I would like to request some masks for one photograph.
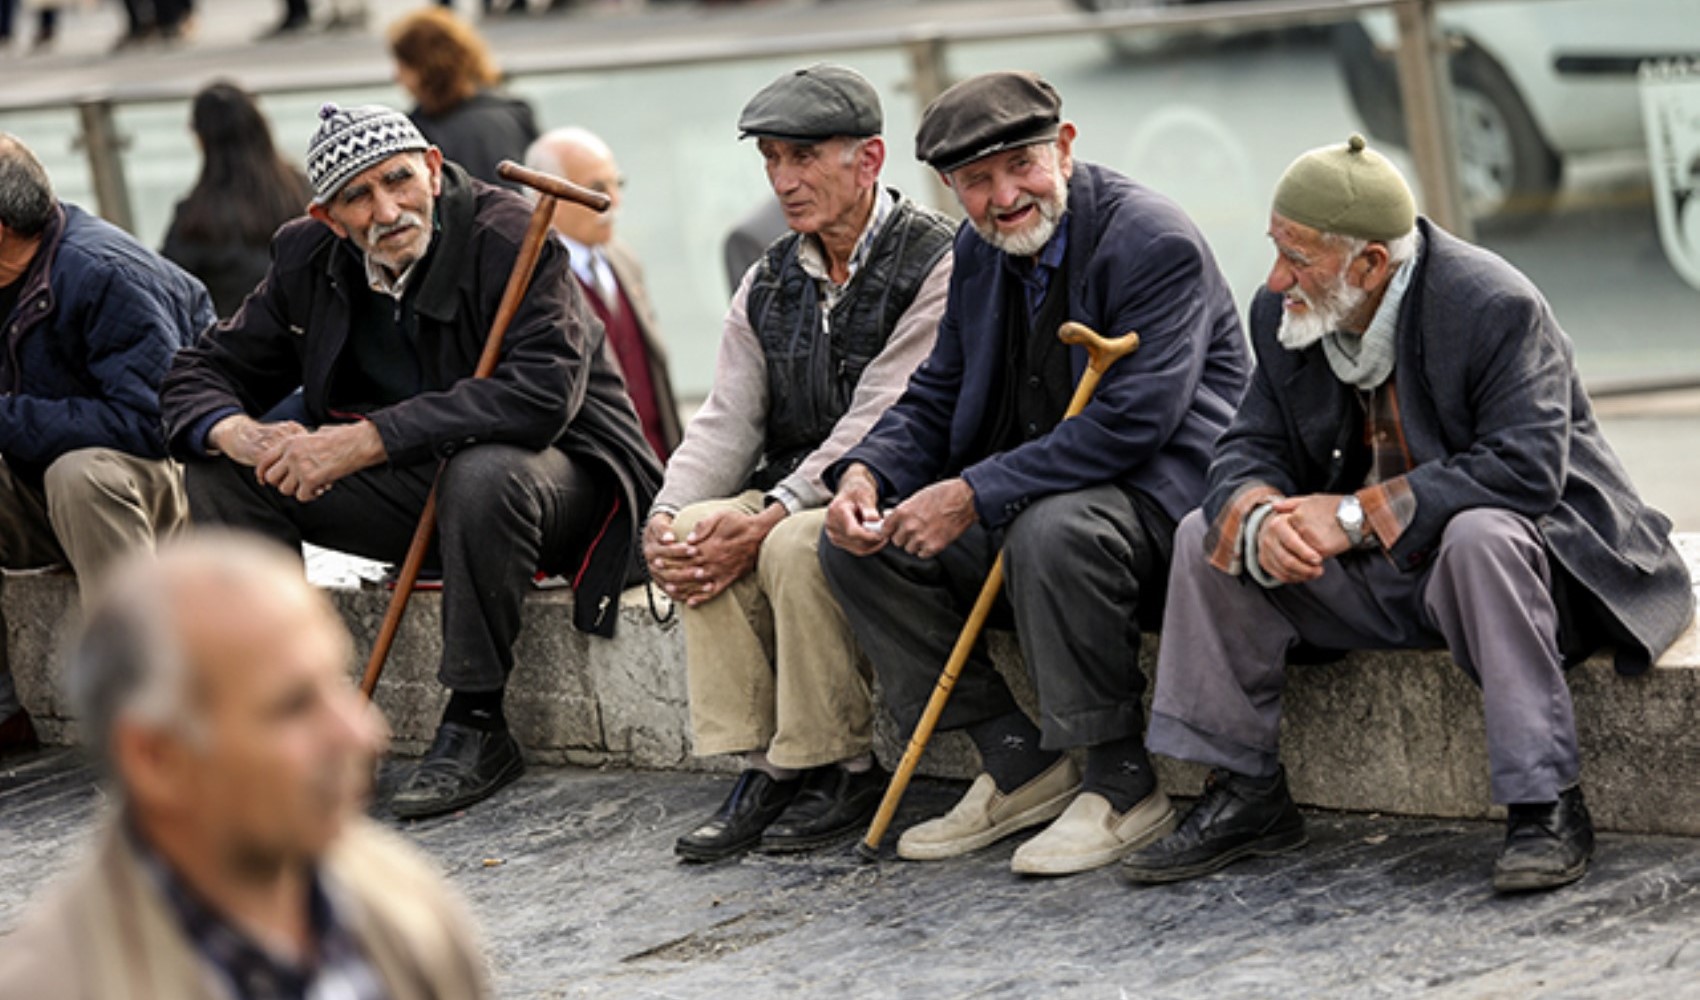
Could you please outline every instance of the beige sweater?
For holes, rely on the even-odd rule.
[[[0,939],[0,1000],[218,1000],[214,982],[115,825],[103,834],[93,860],[46,900],[34,906],[16,931]],[[492,995],[470,917],[429,863],[400,837],[362,818],[352,823],[324,861],[324,872],[349,904],[351,929],[385,983],[391,1000],[481,1000]]]
[[[711,392],[686,429],[684,439],[667,464],[665,480],[650,513],[675,513],[689,504],[739,494],[763,454],[769,400],[766,360],[745,311],[753,267],[742,279],[727,314]],[[900,318],[883,351],[865,369],[848,408],[826,440],[773,492],[794,499],[793,511],[823,506],[832,496],[820,478],[826,469],[858,442],[902,393],[912,372],[930,354],[947,298],[952,259],[947,252],[928,276],[911,305]]]

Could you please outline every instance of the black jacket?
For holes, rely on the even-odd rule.
[[[439,148],[446,159],[460,165],[475,178],[504,186],[513,186],[496,176],[495,167],[503,158],[522,163],[527,147],[540,136],[531,107],[523,100],[492,91],[481,91],[455,107],[438,115],[430,115],[417,108],[408,114],[424,137]]]
[[[617,616],[618,595],[637,565],[637,534],[661,476],[604,342],[604,334],[571,277],[565,252],[551,240],[545,243],[529,290],[509,328],[492,378],[471,379],[528,224],[529,209],[518,196],[472,179],[449,163],[436,209],[439,229],[417,281],[418,351],[424,384],[446,386],[364,414],[379,431],[391,463],[405,465],[449,457],[462,447],[499,442],[538,449],[553,446],[603,469],[620,486],[599,519],[602,530],[575,573],[575,623],[583,630],[611,636]],[[334,423],[351,402],[333,396],[350,335],[351,307],[348,289],[364,287],[364,265],[360,252],[319,222],[306,218],[283,226],[273,241],[272,264],[264,282],[233,316],[217,325],[179,355],[161,391],[168,442],[174,454],[194,458],[201,443],[193,439],[206,417],[232,407],[259,416],[300,387],[309,423]]]

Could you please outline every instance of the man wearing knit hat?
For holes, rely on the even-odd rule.
[[[968,79],[942,94],[923,114],[916,150],[949,184],[969,218],[955,240],[956,268],[937,345],[902,397],[864,440],[828,471],[838,493],[828,510],[823,566],[901,728],[914,727],[1000,547],[1008,570],[1003,619],[1012,620],[1040,701],[1038,724],[1024,714],[981,647],[964,667],[939,726],[968,730],[986,770],[949,814],[906,830],[896,846],[900,857],[922,861],[960,855],[1037,824],[1056,821],[1016,851],[1010,864],[1017,873],[1060,875],[1106,865],[1173,827],[1175,813],[1156,782],[1142,744],[1140,630],[1159,621],[1173,525],[1202,499],[1210,454],[1244,387],[1248,362],[1236,308],[1202,234],[1174,203],[1112,171],[1074,158],[1075,125],[1062,120],[1056,90],[1033,73],[999,72]],[[1082,415],[1061,420],[1087,354],[1057,341],[1058,328],[1071,319],[1111,337],[1136,330],[1141,347],[1109,370]],[[1084,776],[1064,750],[1084,749]]]
[[[170,448],[187,463],[187,486],[193,519],[239,526],[297,547],[304,541],[381,560],[401,560],[435,477],[440,515],[433,558],[444,574],[443,641],[438,677],[452,692],[425,760],[391,801],[404,818],[442,813],[476,802],[519,776],[524,764],[502,710],[523,598],[537,569],[563,572],[575,580],[575,625],[588,633],[612,635],[619,593],[636,565],[638,521],[658,482],[660,471],[559,245],[545,244],[490,379],[472,378],[527,228],[530,212],[520,196],[473,179],[426,143],[406,117],[386,107],[325,107],[310,149],[311,218],[284,225],[273,239],[271,270],[238,312],[179,354],[161,394]]]
[[[881,105],[872,84],[848,66],[821,64],[785,73],[749,99],[738,120],[741,137],[754,139],[790,231],[773,242],[742,278],[727,315],[711,395],[690,423],[647,521],[645,549],[652,575],[682,607],[694,751],[700,756],[738,754],[744,769],[720,808],[677,840],[676,853],[688,861],[711,861],[749,850],[796,853],[842,840],[870,820],[887,780],[871,755],[873,710],[865,663],[824,581],[817,554],[828,491],[820,474],[870,427],[896,397],[933,342],[951,273],[951,220],[878,183],[885,156]]]
[[[1357,137],[1299,156],[1277,184],[1269,230],[1277,259],[1250,311],[1256,375],[1211,468],[1209,497],[1178,529],[1148,745],[1152,751],[1213,767],[1203,795],[1173,834],[1126,858],[1122,873],[1134,882],[1169,882],[1205,874],[1243,857],[1292,851],[1307,839],[1276,752],[1285,656],[1298,641],[1325,648],[1445,648],[1482,690],[1493,799],[1508,808],[1508,831],[1492,878],[1499,891],[1545,890],[1581,878],[1592,854],[1593,832],[1579,784],[1580,759],[1564,668],[1610,642],[1620,673],[1643,673],[1689,621],[1694,605],[1685,567],[1669,541],[1670,521],[1643,503],[1595,423],[1574,366],[1571,345],[1538,291],[1505,261],[1418,218],[1408,186],[1395,168]]]

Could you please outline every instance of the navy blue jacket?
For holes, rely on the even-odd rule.
[[[0,356],[0,451],[10,466],[39,473],[63,454],[83,448],[105,447],[148,458],[163,458],[166,453],[157,391],[175,353],[216,320],[210,298],[200,282],[117,228],[69,204],[60,204],[25,275],[17,306],[3,322],[6,349]]]
[[[856,447],[827,473],[832,487],[849,463],[862,462],[878,476],[887,498],[902,498],[939,479],[960,474],[973,489],[978,516],[988,528],[1003,527],[1034,500],[1109,482],[1138,487],[1178,520],[1201,501],[1216,439],[1229,424],[1249,374],[1248,351],[1232,297],[1202,234],[1176,204],[1109,169],[1077,161],[1069,185],[1069,239],[1076,264],[1069,276],[1067,317],[1111,338],[1135,330],[1140,348],[1108,370],[1084,413],[1015,448],[982,458],[973,454],[1005,354],[1007,283],[1014,279],[998,252],[965,223],[958,232],[947,306],[932,354],[915,372],[904,394]],[[1084,348],[1070,348],[1071,371],[1077,381],[1088,360]]]

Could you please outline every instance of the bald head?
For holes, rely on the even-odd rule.
[[[603,140],[588,130],[576,126],[549,131],[529,146],[525,159],[528,167],[565,178],[573,183],[608,195],[613,202],[607,212],[599,213],[578,205],[564,202],[558,203],[553,220],[554,226],[561,234],[586,246],[600,246],[613,238],[615,220],[621,200],[620,190],[623,182],[611,150]]]
[[[70,664],[69,683],[88,741],[110,763],[139,821],[164,850],[209,851],[242,864],[268,865],[316,857],[363,802],[372,757],[382,746],[383,726],[350,683],[351,639],[325,595],[305,581],[298,561],[274,543],[231,534],[203,533],[163,547],[157,557],[139,553],[117,569],[91,603]]]

